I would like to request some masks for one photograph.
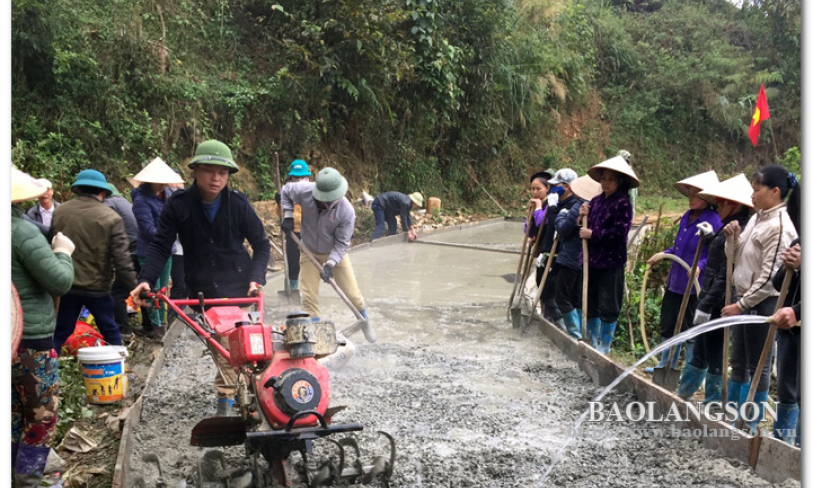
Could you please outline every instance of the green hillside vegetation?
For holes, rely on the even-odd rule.
[[[34,175],[51,178],[63,195],[80,168],[99,168],[118,186],[156,155],[183,169],[198,142],[214,137],[229,143],[243,169],[234,184],[255,199],[268,199],[274,192],[273,153],[279,151],[283,166],[298,156],[320,168],[331,165],[345,172],[353,189],[419,191],[444,198],[444,205],[495,208],[474,180],[480,181],[496,199],[514,211],[522,206],[527,175],[538,168],[571,166],[580,172],[623,148],[633,153],[632,163],[642,180],[642,198],[673,197],[672,182],[702,170],[715,169],[722,176],[751,170],[785,156],[798,165],[801,133],[801,0],[752,0],[739,9],[723,0],[652,1],[480,0],[303,0],[275,2],[263,0],[90,0],[12,0],[12,142],[14,163]],[[772,115],[754,149],[746,135],[760,83],[765,84]]]

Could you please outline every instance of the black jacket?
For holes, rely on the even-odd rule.
[[[545,217],[543,235],[542,240],[538,248],[538,253],[549,253],[555,239],[556,230],[555,225],[556,218],[560,211],[570,209],[580,199],[574,194],[566,198],[560,200],[556,206],[549,207]],[[531,232],[536,232],[538,228],[534,228]]]
[[[372,207],[380,207],[384,212],[386,217],[395,216],[400,216],[403,230],[407,232],[412,225],[412,221],[410,213],[412,206],[412,201],[408,195],[399,192],[389,191],[378,195],[372,203]]]
[[[270,256],[270,244],[261,221],[244,194],[226,187],[221,193],[221,202],[213,223],[209,222],[204,213],[200,193],[195,183],[190,188],[176,191],[168,200],[159,218],[158,231],[149,248],[139,278],[139,282],[146,282],[153,287],[171,253],[177,235],[184,249],[184,272],[188,297],[196,299],[198,292],[203,292],[206,298],[231,298],[246,297],[251,280],[264,285],[267,266]],[[253,250],[253,258],[242,243],[247,239]]]
[[[783,307],[792,307],[797,318],[801,322],[801,268],[798,272],[794,272]],[[785,277],[786,270],[785,266],[781,266],[773,278],[773,285],[776,290],[781,290],[782,283]],[[800,237],[791,242],[790,247],[800,243]]]
[[[712,237],[708,247],[708,255],[702,287],[697,308],[704,312],[715,316],[719,314],[724,305],[725,297],[727,259],[725,253],[725,246],[726,238],[723,229],[731,221],[737,220],[743,230],[747,224],[750,217],[748,209],[744,209],[740,212],[725,219],[717,233]],[[737,301],[736,290],[732,281],[732,304]]]

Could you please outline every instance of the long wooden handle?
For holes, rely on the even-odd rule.
[[[289,267],[285,250],[285,233],[281,231],[281,244],[280,251],[283,262],[284,274],[284,288],[286,296],[290,296]],[[281,178],[279,164],[279,157],[278,152],[275,151],[276,180],[277,190],[281,197],[282,188],[281,185]],[[284,217],[281,208],[281,201],[280,203],[279,213],[280,229],[282,226],[282,222]]]
[[[328,281],[340,297],[359,320],[365,320],[358,310],[339,287],[333,278]],[[290,237],[294,240],[300,248],[306,255],[310,261],[314,264],[321,273],[323,269],[322,265],[294,233],[291,233]]]
[[[764,368],[771,350],[777,327],[776,323],[772,321],[770,325],[769,329],[757,367],[754,372],[747,398],[746,403],[752,402],[755,396],[758,387],[762,369]],[[778,300],[775,307],[774,315],[782,308],[788,293],[793,274],[793,270],[786,268],[786,273],[783,280]]]
[[[734,264],[733,253],[733,239],[729,238],[733,236],[727,236],[725,241],[730,242],[729,249],[725,252],[726,258],[726,285],[724,306],[730,305],[732,300],[732,293],[731,289],[733,282],[733,268]],[[727,376],[729,361],[729,348],[731,332],[730,327],[725,327],[724,332],[722,370],[723,381],[722,386],[722,402],[724,406],[727,402],[727,396],[728,392],[727,385]]]
[[[542,237],[543,231],[545,227],[545,218],[542,223],[539,227],[536,238],[532,247],[529,251],[528,258],[525,265],[523,273],[522,283],[523,287],[527,280],[530,272],[532,268],[533,258],[536,254],[538,247]],[[522,287],[519,289],[522,290]]]
[[[588,290],[589,268],[588,239],[582,239],[583,255],[583,269],[582,304],[582,315],[581,334],[583,338],[587,339],[587,332],[586,325],[588,317]],[[588,229],[588,222],[586,214],[582,220],[582,229]]]
[[[701,234],[697,247],[690,272],[689,280],[686,287],[681,303],[676,323],[675,323],[672,337],[674,337],[680,333],[682,328],[682,323],[684,319],[686,310],[691,293],[692,284],[696,277],[698,265],[704,242],[703,236]],[[673,346],[670,351],[667,367],[671,367],[672,361],[677,348]]]

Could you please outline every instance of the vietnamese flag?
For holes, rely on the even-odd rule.
[[[749,136],[754,146],[758,145],[757,144],[760,132],[760,123],[765,120],[769,119],[770,115],[764,88],[764,85],[761,85],[755,109],[751,121],[749,132]]]

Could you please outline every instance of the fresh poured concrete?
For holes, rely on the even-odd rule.
[[[401,243],[367,248],[350,254],[379,341],[368,345],[360,332],[351,337],[357,347],[356,355],[343,370],[331,374],[331,405],[345,405],[349,408],[334,417],[334,423],[361,422],[366,430],[359,436],[362,449],[372,456],[383,452],[364,448],[381,444],[374,431],[385,430],[395,437],[398,451],[392,486],[409,487],[471,487],[540,486],[541,474],[598,388],[578,366],[543,336],[521,337],[506,318],[507,300],[513,286],[501,276],[516,271],[518,255],[427,245]],[[744,463],[724,460],[692,439],[664,437],[653,439],[637,430],[665,428],[658,424],[597,423],[585,426],[585,437],[574,444],[546,482],[547,486],[771,486],[752,474]],[[145,402],[143,423],[136,429],[133,467],[149,484],[153,472],[138,461],[144,452],[161,452],[166,458],[165,477],[175,482],[187,477],[203,450],[188,446],[189,430],[200,417],[215,414],[212,359],[200,356],[201,343],[185,333],[169,351],[163,374]],[[519,241],[523,224],[504,222],[470,229],[476,235],[464,242],[483,244]],[[327,284],[322,284],[320,316],[335,321],[339,330],[352,324],[356,319]],[[275,277],[265,286],[267,319],[279,324],[293,308],[279,304],[276,291],[282,289],[281,275]],[[244,451],[241,447],[223,449],[236,464]],[[630,395],[611,395],[606,401],[631,402]],[[462,239],[466,231],[453,231],[443,238]],[[798,486],[798,482],[788,481],[784,486]]]

